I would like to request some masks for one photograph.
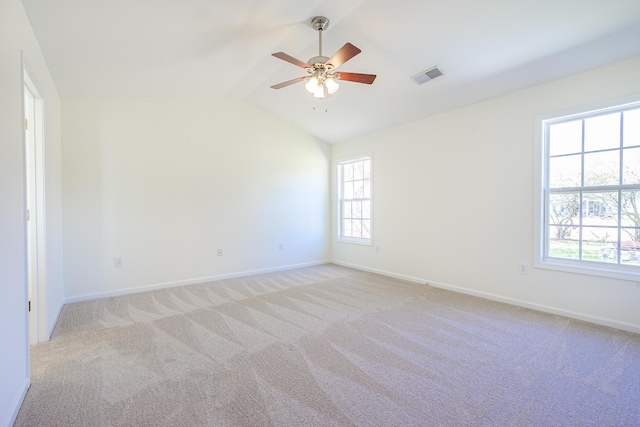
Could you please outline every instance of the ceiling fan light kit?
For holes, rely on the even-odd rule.
[[[337,72],[335,70],[340,66],[361,52],[361,50],[350,43],[346,43],[343,47],[330,58],[322,55],[322,33],[329,27],[329,21],[326,17],[318,16],[311,19],[311,25],[319,34],[319,55],[310,59],[305,63],[283,52],[272,53],[272,55],[304,69],[307,71],[308,75],[271,86],[274,89],[279,89],[303,81],[305,82],[305,89],[317,99],[324,99],[334,94],[340,88],[337,80],[350,81],[358,83],[372,84],[376,77],[375,75],[368,74]]]

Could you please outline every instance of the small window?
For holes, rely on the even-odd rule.
[[[371,211],[372,213],[371,155],[367,155],[344,160],[338,162],[339,226],[339,240],[352,243],[371,244],[372,228]]]
[[[554,264],[578,269],[582,272],[636,280],[640,277],[640,101],[582,113],[542,120],[542,205],[540,222],[542,227],[540,251],[541,264]]]

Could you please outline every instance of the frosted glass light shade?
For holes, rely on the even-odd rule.
[[[328,78],[324,81],[327,88],[329,96],[330,95],[334,94],[339,88],[339,84],[332,78]]]
[[[315,77],[311,77],[305,85],[305,89],[309,92],[313,94],[316,90],[318,86],[318,79],[314,76]]]
[[[328,96],[327,89],[326,85],[323,83],[321,83],[316,86],[316,90],[314,91],[313,95],[315,98],[322,99]]]
[[[317,76],[319,75],[314,75],[309,78],[305,85],[305,89],[309,92],[312,93],[315,98],[319,99],[323,99],[328,97],[335,93],[339,89],[339,85],[331,76],[323,75]]]

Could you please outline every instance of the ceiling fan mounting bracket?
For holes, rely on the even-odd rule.
[[[312,17],[311,24],[315,31],[325,31],[329,26],[329,19],[323,16],[317,16],[313,18]]]

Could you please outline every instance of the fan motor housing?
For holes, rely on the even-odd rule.
[[[307,63],[308,65],[313,66],[317,64],[326,64],[326,63],[330,58],[323,56],[317,56],[308,60]]]

